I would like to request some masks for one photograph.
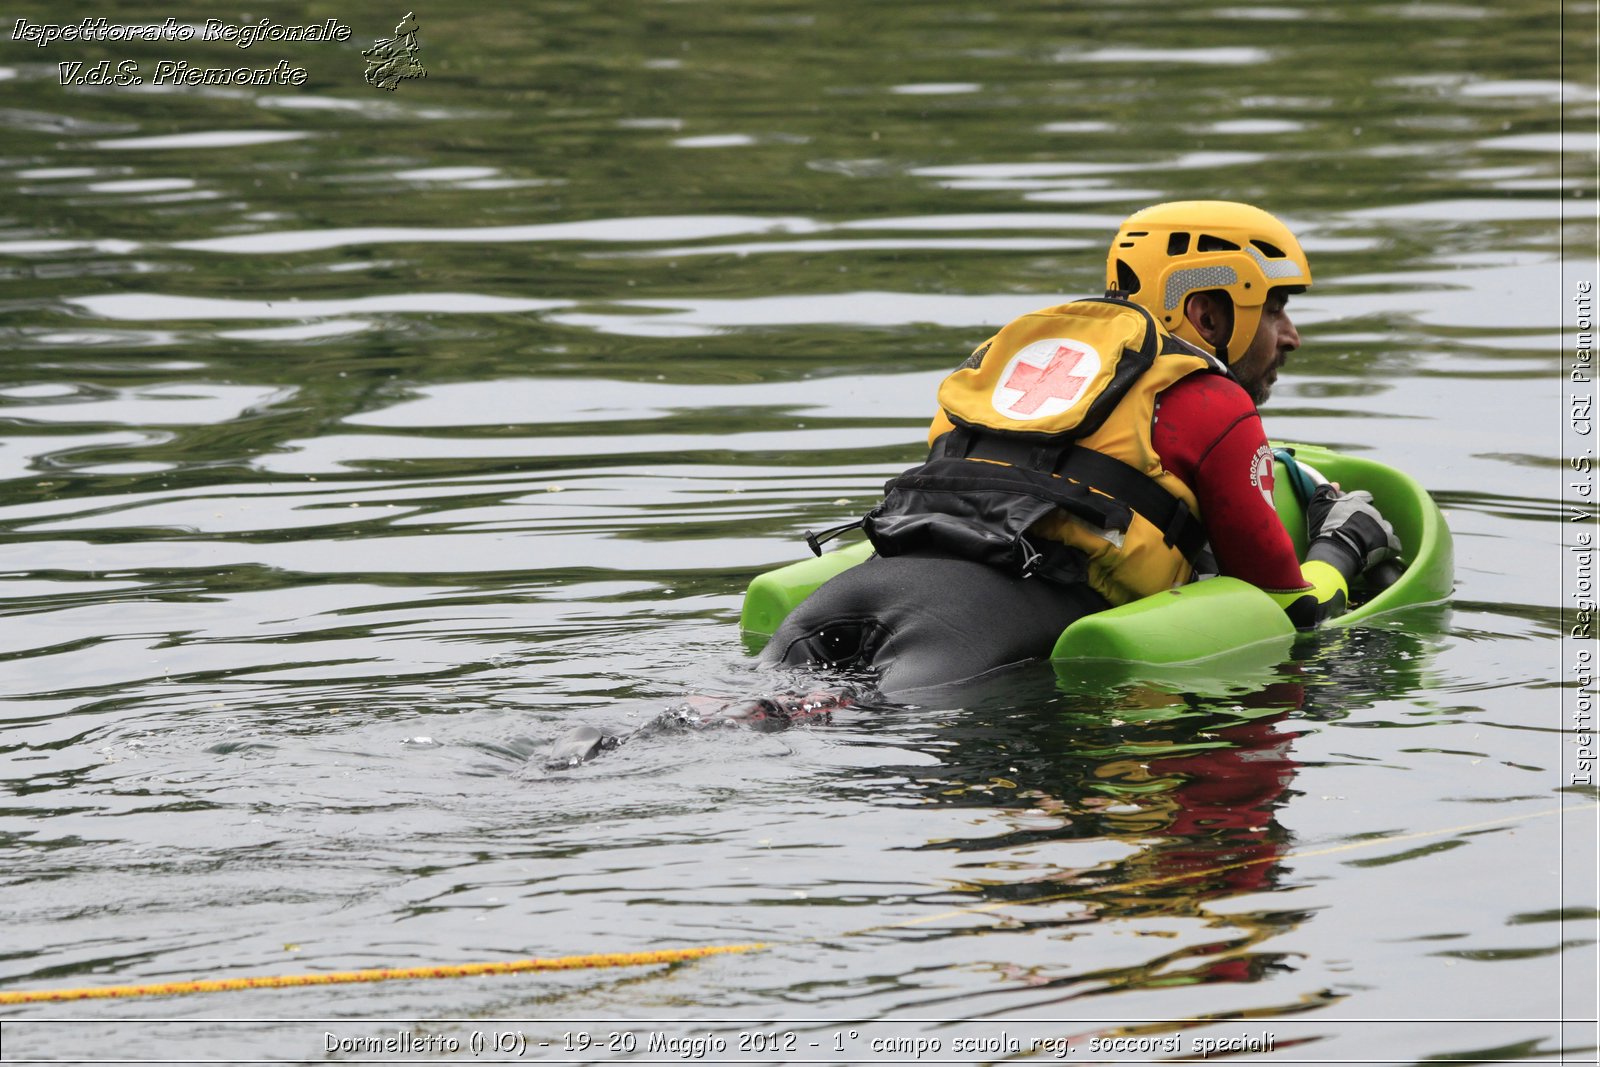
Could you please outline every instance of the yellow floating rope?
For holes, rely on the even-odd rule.
[[[455,978],[547,971],[595,969],[679,963],[715,955],[756,951],[769,947],[765,942],[627,953],[595,954],[467,964],[373,969],[327,973],[141,984],[70,989],[0,992],[0,1005],[156,996],[404,980]]]
[[[783,944],[821,942],[1013,908],[1082,898],[1085,894],[1150,888],[1264,864],[1316,857],[1489,828],[1551,815],[1573,814],[1600,809],[1600,803],[1577,807],[1557,808],[1450,827],[1367,839],[1316,849],[1259,857],[1177,873],[1091,887],[1077,887],[1067,892],[972,906],[799,942],[763,942],[626,953],[594,954],[494,962],[223,979],[50,990],[0,992],[0,1006],[84,1000],[127,998],[405,980],[460,978],[544,971],[601,969],[681,963],[717,955],[757,952]]]

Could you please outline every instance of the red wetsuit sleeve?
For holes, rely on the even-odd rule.
[[[1272,505],[1273,474],[1271,454],[1257,410],[1241,386],[1219,374],[1192,374],[1160,394],[1151,440],[1164,466],[1193,490],[1220,572],[1268,590],[1282,592],[1310,588],[1301,573],[1292,542]]]

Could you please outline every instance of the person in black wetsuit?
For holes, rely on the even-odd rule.
[[[815,664],[836,668],[873,668],[876,688],[885,695],[977,676],[1001,667],[1047,656],[1064,629],[1083,615],[1109,607],[1107,600],[1086,585],[1020,579],[990,565],[961,559],[922,554],[890,557],[874,556],[830,580],[795,609],[764,648],[760,659],[767,664]]]
[[[1209,546],[1216,569],[1250,582],[1272,596],[1302,629],[1342,610],[1349,580],[1400,550],[1391,527],[1371,505],[1371,496],[1325,487],[1307,508],[1314,544],[1303,568],[1271,502],[1272,456],[1255,410],[1300,339],[1284,309],[1288,296],[1311,285],[1310,269],[1294,235],[1274,217],[1250,205],[1192,200],[1148,208],[1125,221],[1107,257],[1108,287],[1143,311],[1159,341],[1121,394],[1106,386],[1105,408],[1071,431],[1045,424],[1058,395],[1057,413],[1093,406],[1084,375],[1129,364],[1133,350],[1109,356],[1076,333],[1054,334],[1044,326],[1007,348],[1005,330],[975,352],[962,369],[984,375],[986,354],[999,373],[971,387],[958,418],[941,388],[942,413],[934,422],[930,463],[891,482],[888,504],[900,485],[917,494],[908,478],[933,469],[983,471],[964,477],[994,480],[997,467],[1028,469],[1024,495],[1041,484],[1091,484],[1095,507],[1114,497],[1135,512],[1120,524],[1063,520],[1060,508],[1042,518],[1013,491],[968,499],[950,485],[890,508],[890,518],[911,536],[880,538],[869,515],[867,529],[880,553],[828,581],[791,613],[760,654],[762,663],[867,670],[885,696],[952,682],[1049,655],[1062,631],[1079,617],[1190,580],[1201,549]],[[1045,457],[1036,445],[1067,437],[1092,454],[1087,476],[1077,473],[1062,450]],[[964,552],[954,542],[988,537],[1005,520],[1016,561],[1000,560],[990,544]],[[1107,454],[1128,466],[1101,479]],[[1147,490],[1160,486],[1153,508]],[[1078,369],[1086,357],[1096,371]]]

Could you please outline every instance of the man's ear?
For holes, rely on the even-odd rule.
[[[1214,293],[1204,291],[1191,294],[1186,301],[1184,312],[1187,320],[1195,330],[1206,342],[1214,347],[1226,343],[1231,333],[1231,305],[1225,305]]]

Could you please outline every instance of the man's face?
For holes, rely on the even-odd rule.
[[[1276,290],[1269,294],[1253,339],[1245,351],[1230,361],[1230,369],[1258,406],[1264,403],[1277,379],[1278,370],[1283,366],[1289,353],[1300,346],[1300,338],[1286,311],[1287,293]]]

